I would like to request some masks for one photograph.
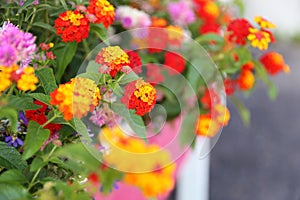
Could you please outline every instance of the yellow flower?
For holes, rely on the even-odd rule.
[[[262,28],[276,28],[276,25],[260,16],[256,16],[254,19],[255,22]]]
[[[59,87],[50,94],[51,98],[51,105],[59,105],[59,109],[63,114],[65,120],[71,120],[74,116],[80,118],[87,115],[89,111],[93,110],[99,103],[100,98],[100,94],[99,89],[96,84],[92,80],[84,78],[79,77],[77,78],[71,79],[71,81],[65,84],[60,84]]]
[[[106,148],[108,152],[104,152],[103,157],[104,162],[108,165],[126,173],[123,181],[126,183],[140,188],[146,197],[152,197],[159,196],[171,190],[174,186],[174,178],[175,164],[171,164],[171,157],[167,151],[163,150],[157,145],[147,144],[141,139],[139,139],[125,135],[119,127],[115,127],[111,129],[106,127],[102,131],[98,136],[100,141]]]
[[[20,79],[17,82],[17,87],[19,90],[28,91],[28,90],[32,91],[36,90],[36,84],[38,83],[38,79],[35,75],[34,72],[34,68],[32,67],[27,67],[23,69],[23,72]]]
[[[0,96],[2,92],[6,90],[11,86],[12,82],[10,79],[11,77],[12,68],[10,67],[0,66]]]
[[[249,28],[249,35],[247,37],[248,40],[251,41],[251,45],[260,49],[260,50],[264,50],[268,49],[268,45],[271,41],[271,38],[269,33],[263,30],[261,30],[253,28]]]

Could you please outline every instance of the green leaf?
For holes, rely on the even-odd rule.
[[[35,1],[36,0],[26,0],[23,5],[19,8],[18,13],[20,13]]]
[[[101,24],[91,24],[90,28],[91,32],[95,33],[100,40],[108,44],[105,45],[109,45],[109,41],[107,41],[107,29]]]
[[[44,143],[49,137],[50,133],[50,130],[46,129],[43,129],[38,123],[34,121],[30,121],[28,125],[27,134],[24,143],[24,150],[23,157],[25,160],[29,158],[37,152]]]
[[[0,175],[0,184],[3,183],[7,183],[5,184],[12,183],[24,183],[28,182],[26,178],[22,172],[21,174],[21,171],[14,169],[13,170],[9,170]]]
[[[20,153],[14,148],[13,147],[9,147],[6,143],[2,142],[0,142],[0,166],[1,166],[8,169],[13,169],[24,170],[27,166],[27,165],[26,161],[23,160]]]
[[[53,33],[56,34],[56,32],[55,28],[50,25],[46,23],[42,22],[38,21],[40,22],[35,22],[31,25],[34,27],[38,27],[42,28],[46,30],[48,30]]]
[[[111,103],[111,108],[114,112],[122,117],[128,124],[134,132],[137,135],[143,139],[147,140],[146,139],[146,130],[144,122],[141,116],[137,115],[134,110],[128,110],[125,105],[124,105],[120,103],[113,103],[112,105]]]
[[[35,99],[44,103],[48,105],[50,105],[50,100],[51,100],[50,96],[42,93],[32,93],[28,95]]]
[[[203,43],[208,43],[214,41],[218,43],[223,43],[221,44],[225,43],[224,38],[218,34],[208,33],[210,34],[205,34],[200,36],[195,39],[196,42]]]
[[[81,137],[81,139],[88,143],[91,143],[92,140],[91,139],[89,136],[89,134],[86,126],[83,122],[83,121],[77,118],[74,118],[73,120],[75,127],[75,129],[77,132]]]
[[[65,145],[65,146],[54,153],[55,156],[66,157],[69,159],[65,162],[69,162],[71,161],[75,166],[73,167],[68,164],[64,165],[59,161],[56,159],[51,159],[51,162],[54,162],[63,166],[70,169],[79,169],[83,167],[83,169],[88,170],[92,170],[91,171],[99,169],[100,163],[99,157],[97,157],[97,153],[99,155],[101,154],[99,152],[95,152],[96,150],[91,148],[86,145],[84,145],[81,143],[76,143],[78,144],[73,144]]]
[[[109,85],[110,87],[116,95],[120,97],[123,96],[123,91],[119,84],[116,82],[113,83]]]
[[[270,81],[268,84],[268,95],[271,100],[275,100],[277,98],[278,94],[278,90],[275,84]]]
[[[252,56],[250,51],[246,48],[242,47],[239,47],[235,49],[235,53],[236,53],[239,59],[238,60],[239,65],[242,66],[247,63],[251,61],[252,60]]]
[[[17,132],[17,128],[18,116],[18,112],[15,110],[11,108],[7,108],[3,107],[5,108],[0,108],[0,119],[3,118],[7,118],[9,120],[11,128],[13,132]]]
[[[88,64],[87,69],[86,67],[86,72],[99,73],[98,70],[98,69],[100,65],[100,64],[97,63],[93,60],[91,60]]]
[[[76,52],[78,46],[76,42],[70,42],[65,44],[64,43],[64,47],[60,49],[57,49],[54,53],[55,55],[59,55],[56,60],[57,61],[56,72],[56,79],[59,83],[68,65],[72,60]]]
[[[230,97],[230,98],[234,103],[238,110],[240,116],[243,122],[246,126],[249,126],[250,124],[250,120],[251,116],[249,111],[245,106],[240,100],[233,96]]]
[[[21,200],[30,199],[30,197],[26,189],[20,185],[16,184],[11,184],[3,183],[1,184],[0,185],[0,199],[3,200]]]
[[[50,94],[51,92],[57,88],[57,86],[54,75],[53,70],[50,68],[43,68],[38,70],[37,69],[36,73],[39,78],[42,85],[46,94]]]
[[[42,106],[37,105],[33,103],[33,99],[31,97],[27,96],[16,96],[10,95],[8,101],[8,106],[17,110],[35,110],[40,108]]]
[[[131,82],[139,79],[138,75],[134,72],[130,72],[130,73],[125,75],[119,82],[120,85],[124,85],[129,83]]]
[[[60,0],[60,1],[62,5],[65,10],[68,10],[68,7],[65,1],[66,0]]]
[[[37,157],[35,157],[30,166],[30,172],[32,172],[36,171],[40,168],[44,167],[47,163],[42,160],[41,158]]]
[[[85,72],[87,73],[83,73],[76,76],[79,77],[86,78],[92,80],[97,84],[98,84],[100,80],[102,75],[98,73],[89,72]]]

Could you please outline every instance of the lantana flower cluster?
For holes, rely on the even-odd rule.
[[[101,24],[107,29],[113,22],[115,18],[114,8],[110,2],[106,0],[90,0],[90,3],[87,9],[85,6],[78,6],[76,10],[69,10],[62,13],[59,16],[55,21],[54,27],[56,30],[57,35],[61,36],[63,42],[71,42],[75,41],[78,43],[87,38],[89,34],[90,27],[90,23]]]

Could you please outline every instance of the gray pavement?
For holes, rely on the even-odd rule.
[[[278,98],[274,101],[269,100],[265,86],[261,83],[250,97],[243,101],[252,112],[251,125],[248,129],[243,125],[234,106],[229,102],[232,117],[228,127],[224,128],[221,136],[211,154],[210,193],[210,200],[300,200],[300,92],[300,45],[292,44],[285,44],[271,47],[285,56],[287,64],[291,66],[291,75],[282,74],[271,79],[279,86],[279,93]]]

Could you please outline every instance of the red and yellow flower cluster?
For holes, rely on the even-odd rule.
[[[230,113],[226,106],[222,105],[220,101],[220,98],[217,92],[213,89],[207,89],[201,99],[201,103],[203,104],[205,109],[208,110],[208,113],[200,115],[196,124],[196,131],[197,135],[201,136],[214,137],[220,129],[221,128],[227,125],[230,119]]]
[[[71,42],[76,41],[77,43],[88,37],[90,28],[90,22],[98,24],[102,23],[106,29],[107,27],[112,24],[115,18],[114,7],[106,0],[91,0],[87,10],[85,6],[80,6],[76,11],[70,10],[66,11],[60,14],[58,18],[54,21],[54,27],[56,30],[57,35],[61,36],[63,42]]]
[[[34,72],[34,68],[31,67],[21,68],[17,65],[13,65],[10,67],[0,66],[0,78],[1,82],[0,89],[0,94],[9,88],[12,84],[16,83],[19,90],[26,91],[32,91],[36,90],[36,84],[38,83],[38,79],[35,75]]]
[[[276,26],[272,23],[265,19],[259,16],[254,18],[254,20],[259,26],[259,28],[255,28],[248,20],[244,19],[237,19],[231,20],[227,28],[227,30],[229,33],[228,37],[229,41],[235,43],[239,45],[246,45],[248,40],[251,44],[254,47],[256,47],[261,50],[265,50],[269,48],[268,47],[269,43],[274,42],[275,42],[275,39],[272,33],[268,30],[267,29],[275,28]]]
[[[65,12],[60,14],[58,18],[55,21],[55,26],[57,35],[61,36],[64,43],[65,42],[71,42],[76,41],[77,43],[88,37],[90,27],[88,18],[82,13],[79,11],[67,11]]]
[[[97,105],[98,105],[101,98],[99,89],[96,84],[92,80],[84,78],[78,77],[73,79],[69,82],[64,84],[60,84],[58,88],[53,91],[50,95],[51,99],[50,103],[53,105],[57,105],[59,109],[63,114],[65,120],[70,120],[74,117],[81,118],[87,115],[90,111],[94,110]]]
[[[120,71],[125,72],[129,69],[130,62],[128,54],[124,51],[118,46],[108,46],[110,47],[103,48],[97,55],[95,61],[101,65],[99,68],[99,72],[101,73],[105,73],[109,74],[114,78]]]
[[[90,0],[90,3],[88,7],[88,12],[89,14],[93,14],[96,18],[96,19],[94,23],[100,24],[101,23],[107,28],[112,24],[115,18],[115,16],[114,7],[106,0]]]
[[[175,166],[172,162],[169,152],[162,150],[158,145],[150,144],[146,144],[143,140],[128,136],[123,133],[120,128],[116,127],[111,129],[105,127],[99,135],[99,139],[109,150],[108,154],[103,153],[103,159],[107,166],[113,166],[117,169],[126,172],[122,181],[127,184],[140,188],[145,197],[155,197],[163,195],[172,190],[174,186],[174,178]],[[137,160],[139,164],[136,164]]]
[[[136,111],[136,114],[142,116],[151,111],[151,109],[155,106],[156,100],[156,91],[154,87],[149,83],[144,82],[146,81],[141,80],[137,80],[132,82],[125,86],[125,90],[124,95],[121,99],[121,102],[126,105],[128,109],[132,109]]]

